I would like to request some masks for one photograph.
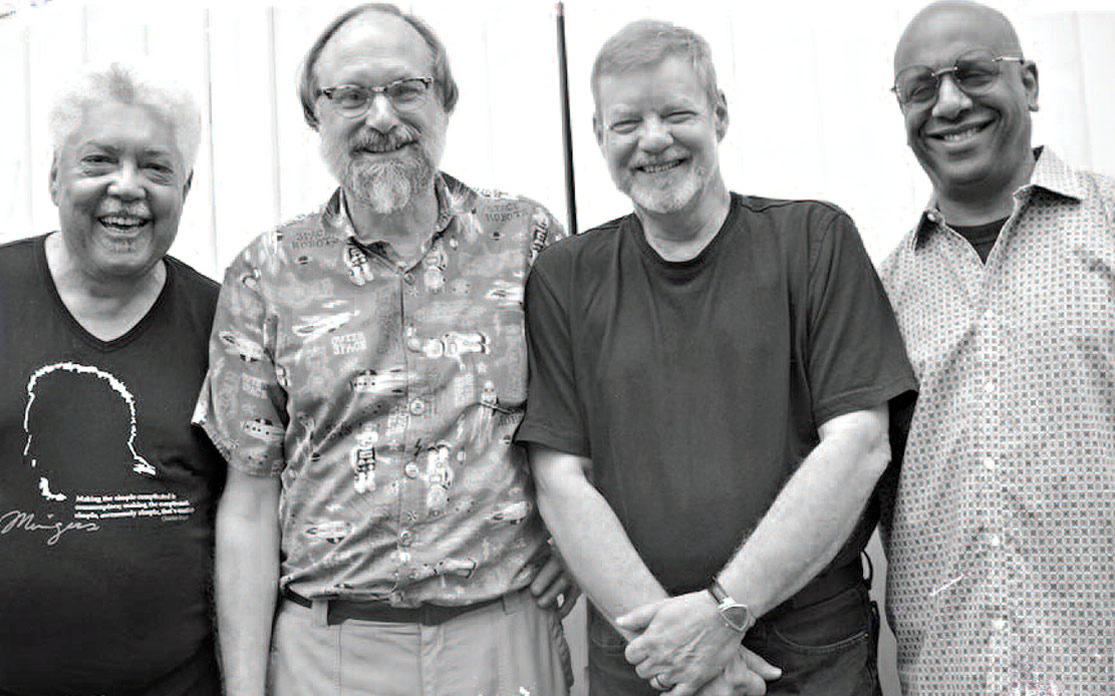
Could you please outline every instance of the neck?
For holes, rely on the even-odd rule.
[[[366,244],[379,241],[387,242],[404,259],[416,255],[421,245],[435,229],[438,213],[438,203],[432,180],[430,185],[414,195],[405,207],[383,214],[347,191],[345,203],[358,240]]]
[[[1031,153],[1028,158],[1009,180],[990,185],[979,185],[954,189],[937,188],[937,206],[947,222],[952,225],[971,226],[987,223],[1011,216],[1014,208],[1014,192],[1029,182],[1032,174],[1035,162]]]
[[[716,175],[705,190],[684,208],[670,213],[657,213],[635,205],[635,212],[641,223],[647,242],[664,260],[677,262],[689,260],[696,257],[716,235],[727,217],[730,207],[730,195],[721,177]]]
[[[166,267],[161,259],[145,272],[136,276],[106,277],[91,274],[71,256],[59,234],[55,233],[46,238],[46,254],[48,267],[61,301],[73,317],[88,331],[101,340],[111,340],[124,334],[139,322],[155,303],[166,281]]]

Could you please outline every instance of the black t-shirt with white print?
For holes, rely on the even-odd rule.
[[[0,694],[22,696],[143,694],[147,696],[219,695],[212,641],[210,598],[213,506],[224,477],[224,461],[189,419],[206,369],[207,344],[219,285],[168,256],[166,283],[153,308],[131,331],[113,341],[101,341],[84,330],[62,305],[45,260],[44,236],[0,246]]]

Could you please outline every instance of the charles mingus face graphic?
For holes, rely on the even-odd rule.
[[[24,427],[27,437],[23,455],[42,497],[55,502],[70,500],[77,494],[115,491],[134,476],[155,477],[156,469],[136,451],[136,399],[123,383],[111,374],[94,367],[72,363],[59,363],[39,368],[28,381]]]

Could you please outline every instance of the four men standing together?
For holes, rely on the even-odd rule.
[[[705,40],[665,22],[635,21],[606,42],[593,65],[594,131],[616,186],[633,201],[634,213],[569,240],[547,210],[525,198],[473,189],[437,170],[457,92],[443,45],[424,22],[389,5],[361,5],[331,21],[307,53],[299,85],[305,116],[340,187],[322,209],[260,236],[229,266],[214,317],[211,292],[183,267],[166,255],[190,181],[192,114],[166,110],[167,98],[126,83],[77,104],[70,129],[60,128],[51,183],[62,233],[0,248],[3,268],[43,266],[36,279],[0,274],[0,373],[18,396],[0,401],[0,477],[0,540],[5,618],[71,594],[78,581],[27,544],[45,542],[60,562],[94,541],[103,598],[158,595],[163,576],[119,578],[109,571],[122,557],[166,552],[175,564],[194,557],[190,578],[207,571],[208,533],[178,537],[173,546],[110,514],[129,494],[186,532],[206,516],[221,479],[200,429],[160,423],[143,348],[170,319],[201,346],[212,322],[208,367],[194,417],[230,466],[216,518],[216,612],[226,694],[565,694],[572,680],[560,619],[577,598],[570,574],[589,597],[591,694],[876,694],[877,615],[859,557],[879,514],[889,560],[888,617],[899,642],[899,671],[905,694],[1103,694],[1115,676],[1115,559],[1112,298],[1114,184],[1030,147],[1030,111],[1037,110],[1037,72],[1003,15],[973,2],[945,0],[915,16],[897,46],[894,87],[911,147],[935,186],[930,207],[876,276],[850,218],[832,204],[759,198],[730,192],[719,171],[718,147],[730,120]],[[0,639],[0,694],[217,694],[210,646],[179,635],[155,661],[151,629],[108,635],[82,620],[87,590],[68,616],[28,624]],[[42,433],[70,412],[49,382],[61,376],[85,409],[93,398],[124,404],[124,460],[109,452],[112,429],[66,434],[69,449],[92,451],[84,471],[51,456],[62,449]],[[197,392],[205,360],[198,354],[160,390]],[[80,666],[139,646],[146,670]],[[16,323],[49,344],[50,354],[16,340]],[[193,584],[191,598],[178,612],[206,606]],[[181,457],[160,440],[194,442]]]

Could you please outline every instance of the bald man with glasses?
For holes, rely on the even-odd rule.
[[[888,618],[897,638],[899,674],[906,696],[937,694],[1052,694],[1080,696],[1111,692],[1115,658],[1111,618],[1115,613],[1115,469],[1115,300],[1111,270],[1115,255],[1115,180],[1065,165],[1049,148],[1031,145],[1031,113],[1038,109],[1038,74],[1006,16],[981,4],[951,0],[925,7],[906,28],[895,53],[895,92],[906,127],[908,144],[933,184],[933,197],[915,226],[884,264],[882,275],[921,387],[916,408],[906,415],[908,438],[901,467],[884,487],[882,529],[888,560]]]

